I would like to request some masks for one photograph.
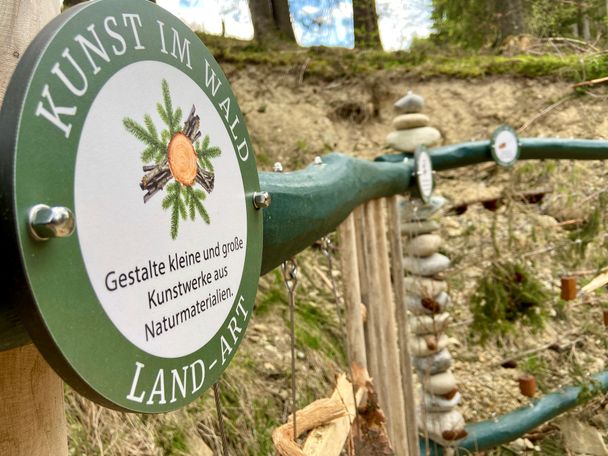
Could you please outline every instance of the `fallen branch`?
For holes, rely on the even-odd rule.
[[[603,78],[599,78],[591,80],[580,82],[572,86],[573,88],[588,87],[589,87],[601,84],[606,83],[608,82],[608,77],[601,77]]]
[[[508,358],[505,358],[497,363],[496,362],[496,366],[513,365],[518,360],[537,353],[544,351],[548,349],[555,351],[559,353],[564,351],[568,348],[581,342],[582,338],[579,337],[571,341],[561,344],[557,341],[549,343],[527,350],[515,354]]]

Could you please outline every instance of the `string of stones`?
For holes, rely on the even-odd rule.
[[[450,259],[439,252],[442,240],[436,233],[440,226],[436,218],[445,201],[442,197],[434,196],[427,205],[420,200],[402,201],[400,211],[402,236],[405,235],[403,265],[405,273],[405,297],[412,340],[410,346],[413,363],[418,375],[420,390],[417,411],[418,428],[422,435],[446,447],[466,436],[464,418],[457,408],[461,398],[456,379],[451,370],[453,360],[448,348],[448,336],[444,333],[451,320],[448,310],[450,303],[447,284],[441,275],[450,267]],[[431,119],[423,113],[424,98],[410,91],[393,105],[397,114],[392,123],[394,130],[386,137],[387,145],[397,151],[411,153],[420,145],[429,146],[437,145],[442,139],[439,130],[429,125]]]
[[[403,268],[409,276],[405,277],[406,303],[409,313],[410,332],[412,336],[410,347],[414,367],[417,372],[421,387],[417,414],[419,431],[441,445],[447,446],[466,435],[463,416],[456,408],[462,398],[458,390],[457,381],[451,370],[453,360],[448,348],[448,338],[445,332],[451,320],[448,310],[451,300],[447,292],[447,284],[441,275],[451,266],[449,258],[438,252],[442,241],[441,237],[435,233],[441,225],[433,218],[445,203],[445,198],[434,196],[427,206],[419,200],[404,201],[401,208],[402,234],[406,236],[404,247]]]

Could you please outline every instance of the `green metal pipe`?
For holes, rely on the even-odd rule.
[[[608,159],[608,141],[600,140],[590,140],[547,138],[520,138],[520,145],[521,151],[520,160],[539,159],[565,159],[588,160],[603,160]],[[490,140],[449,145],[430,149],[434,169],[438,171],[457,168],[492,161],[490,149]],[[377,157],[375,161],[396,163],[402,162],[405,157],[411,157],[413,154],[401,153],[387,154]]]
[[[313,164],[303,170],[290,173],[260,173],[260,188],[272,195],[272,205],[264,211],[264,241],[262,267],[262,274],[271,270],[287,259],[309,246],[323,236],[333,231],[348,215],[354,208],[368,200],[403,193],[408,190],[413,170],[413,163],[385,163],[359,160],[335,152],[324,157],[322,165]]]
[[[458,448],[462,450],[458,454],[469,454],[474,451],[484,451],[515,440],[538,426],[579,405],[579,396],[583,388],[579,386],[570,386],[546,395],[526,406],[517,409],[494,420],[488,420],[471,424],[466,426],[469,435],[458,443]],[[596,395],[608,391],[608,370],[593,376],[589,385]],[[443,454],[442,448],[433,442],[428,442],[429,456],[439,456]],[[427,445],[425,439],[421,438],[419,442],[422,455],[426,455]]]

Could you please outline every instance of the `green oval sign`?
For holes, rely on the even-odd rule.
[[[250,318],[260,272],[262,239],[262,215],[252,204],[253,193],[260,190],[255,159],[243,117],[224,73],[197,36],[182,22],[147,0],[98,0],[73,9],[52,21],[28,48],[11,81],[0,118],[3,138],[2,189],[3,228],[22,267],[14,272],[13,282],[27,285],[21,297],[22,317],[36,345],[61,376],[82,394],[106,406],[123,410],[154,413],[174,410],[194,400],[214,383],[233,357]],[[40,204],[71,209],[77,228],[71,237],[38,241],[30,234],[29,217],[31,209]]]

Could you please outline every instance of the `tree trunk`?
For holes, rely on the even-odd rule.
[[[495,2],[499,28],[499,43],[501,43],[510,36],[519,35],[526,32],[523,9],[522,0],[497,0]]]
[[[283,34],[285,38],[291,41],[295,41],[295,37],[291,21],[289,8],[289,4],[288,0],[272,0],[273,12],[275,23],[279,31]]]
[[[251,13],[255,39],[261,42],[280,41],[296,41],[290,19],[288,4],[288,0],[249,0],[249,5]]]
[[[375,0],[353,0],[354,34],[356,48],[363,48],[382,49],[379,31]]]

